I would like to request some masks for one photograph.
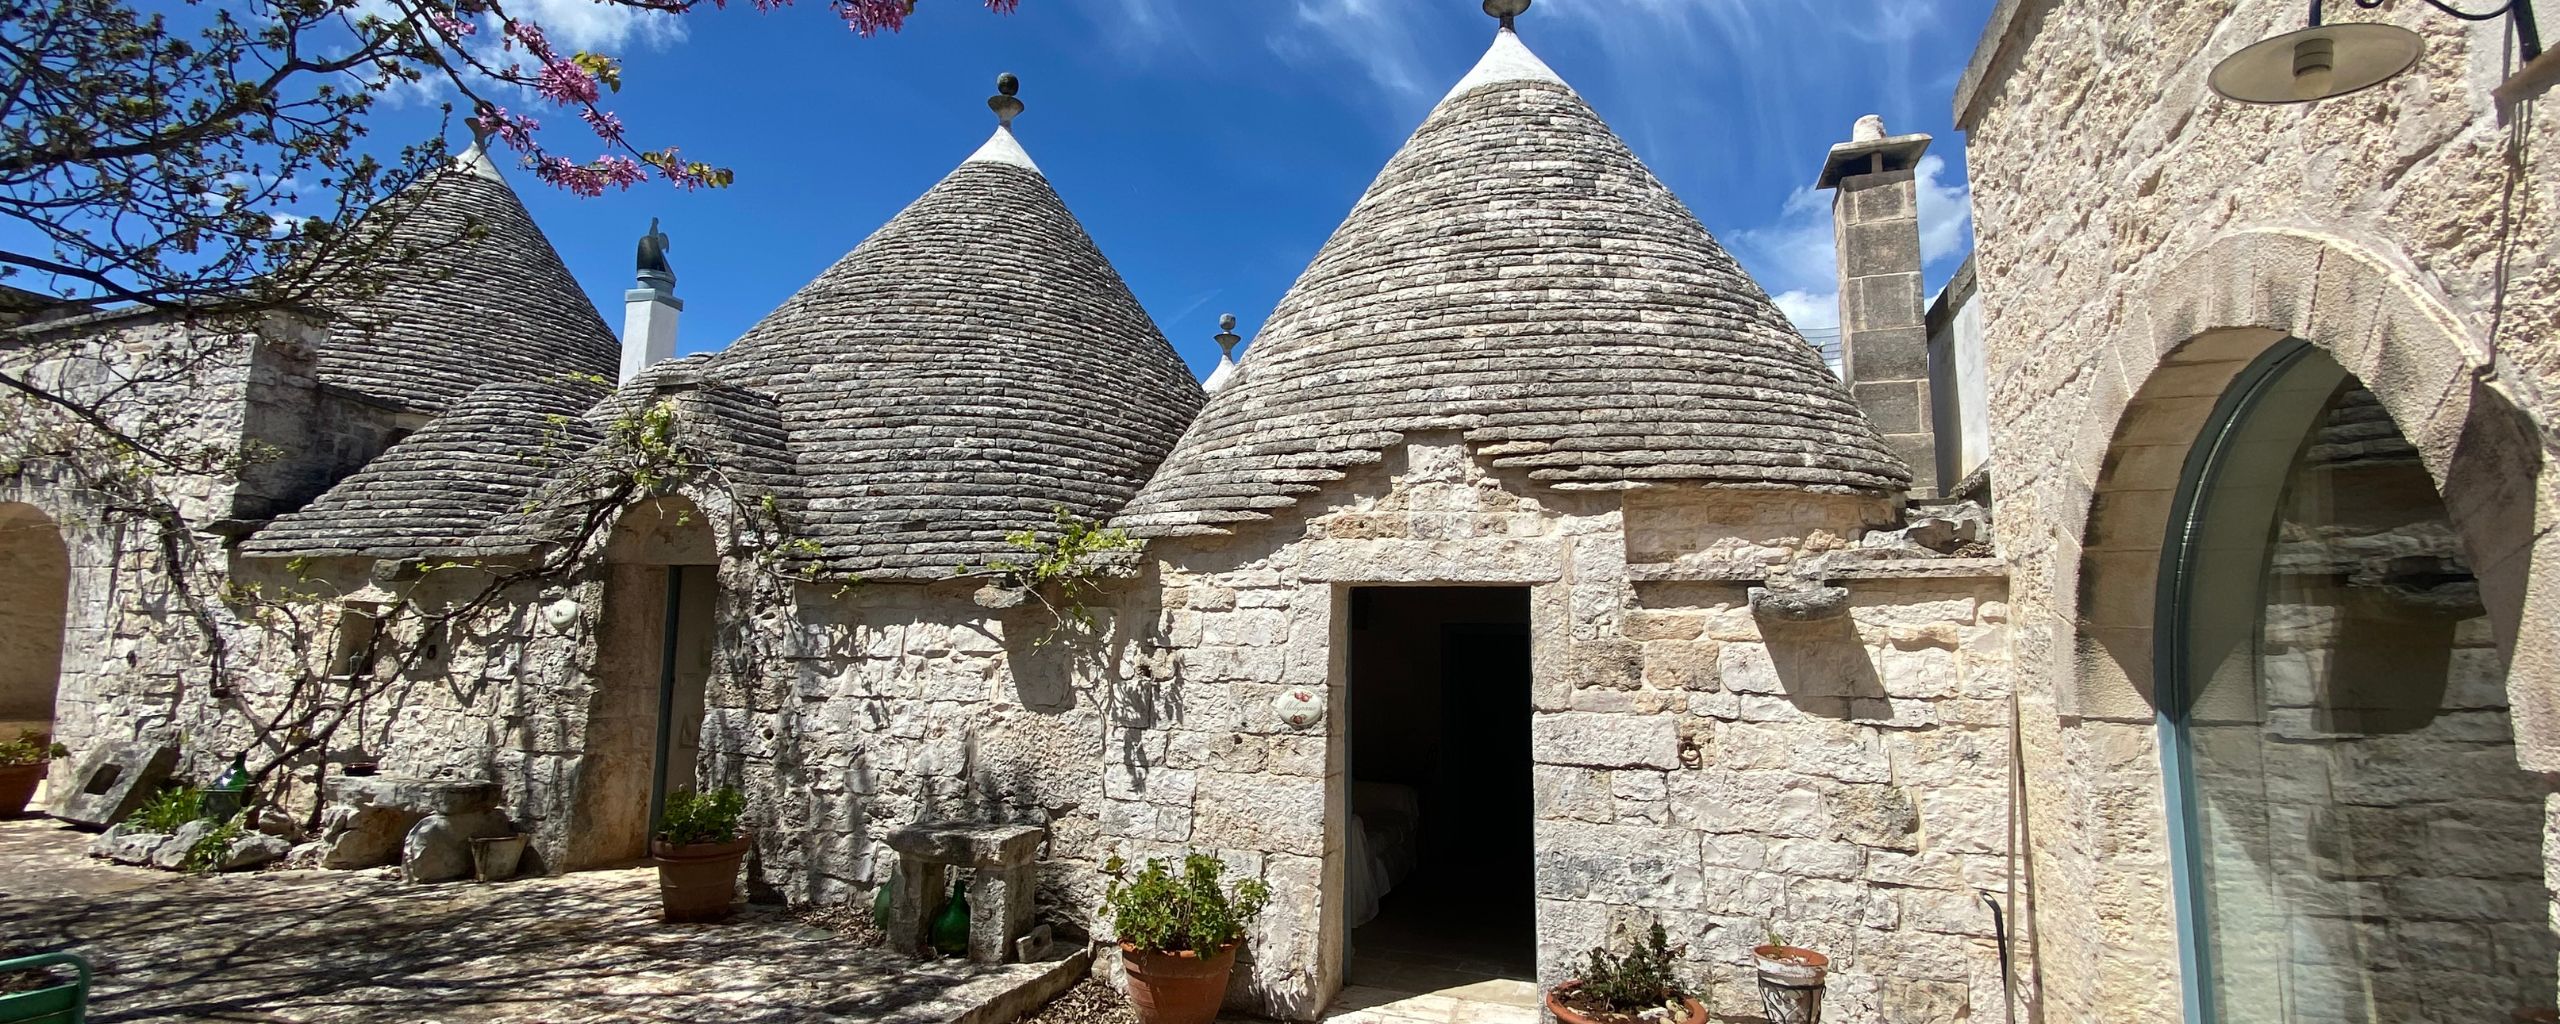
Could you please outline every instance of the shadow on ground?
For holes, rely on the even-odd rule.
[[[158,1021],[714,1021],[730,1024],[951,1020],[1026,969],[914,964],[753,906],[723,925],[671,925],[658,921],[654,877],[646,868],[482,884],[406,886],[380,872],[289,872],[193,878],[101,864],[83,857],[87,836],[46,821],[0,822],[0,933],[13,944],[83,953],[98,971],[90,1019],[97,1022]]]

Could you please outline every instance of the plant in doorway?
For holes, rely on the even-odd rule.
[[[68,756],[69,750],[45,732],[31,730],[22,732],[16,740],[0,744],[0,817],[21,815],[46,775],[50,761]]]
[[[664,919],[671,922],[721,921],[733,912],[739,866],[753,839],[741,822],[745,805],[743,794],[735,788],[723,788],[708,794],[685,791],[669,795],[652,839],[651,853],[658,870]]]
[[[1132,1006],[1141,1024],[1208,1024],[1217,1017],[1245,930],[1269,902],[1270,887],[1258,878],[1225,882],[1223,862],[1214,857],[1194,853],[1182,859],[1179,871],[1165,858],[1151,858],[1133,875],[1119,857],[1112,857],[1104,869],[1110,877],[1103,905],[1120,943]]]
[[[1561,982],[1546,994],[1546,1004],[1555,1018],[1568,1024],[1702,1024],[1707,1013],[1702,1002],[1688,993],[1677,977],[1676,965],[1679,949],[1669,946],[1664,928],[1655,923],[1640,943],[1622,955],[1598,947],[1591,950],[1580,977]]]

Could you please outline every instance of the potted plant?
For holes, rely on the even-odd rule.
[[[1664,927],[1655,923],[1642,942],[1622,956],[1594,947],[1579,977],[1562,982],[1545,995],[1548,1011],[1565,1024],[1704,1024],[1706,1007],[1680,984],[1674,968],[1678,951],[1668,946]]]
[[[1827,956],[1813,950],[1787,944],[1783,935],[1773,929],[1768,932],[1767,942],[1753,949],[1765,1014],[1772,1024],[1816,1024],[1820,1019],[1829,962]]]
[[[20,956],[13,951],[0,949],[0,1022],[11,1024],[80,1024],[85,1018],[91,970],[85,960],[74,954],[60,952]]]
[[[752,840],[741,824],[745,798],[736,788],[724,788],[709,794],[681,792],[668,796],[650,847],[658,872],[665,921],[673,922],[717,921],[733,912],[739,866]]]
[[[24,813],[36,790],[46,776],[50,761],[68,756],[69,750],[42,731],[23,731],[16,740],[0,744],[0,816],[16,816]]]
[[[1269,902],[1269,886],[1258,878],[1223,884],[1224,864],[1214,857],[1193,853],[1183,859],[1179,875],[1167,860],[1153,857],[1132,877],[1121,859],[1113,856],[1104,868],[1111,877],[1103,903],[1121,947],[1130,1000],[1140,1024],[1208,1024],[1217,1017],[1245,930]]]

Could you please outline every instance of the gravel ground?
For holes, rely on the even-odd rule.
[[[1088,978],[1066,992],[1048,1005],[1021,1018],[1018,1024],[1135,1024],[1136,1019],[1123,996],[1098,980]]]

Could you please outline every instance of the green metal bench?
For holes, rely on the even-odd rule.
[[[92,971],[85,959],[71,953],[47,953],[0,961],[0,973],[68,966],[75,972],[75,980],[30,991],[0,995],[0,1024],[84,1024]]]

